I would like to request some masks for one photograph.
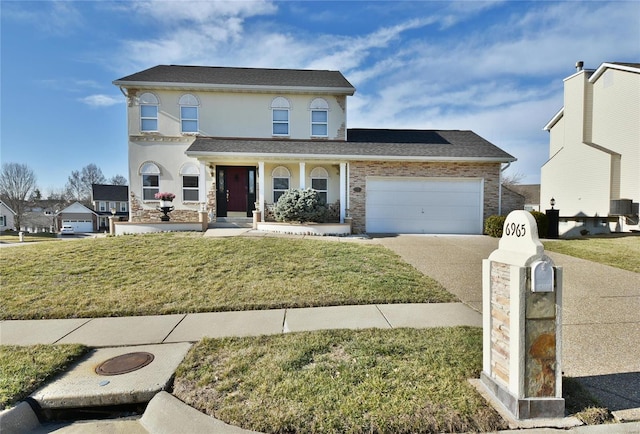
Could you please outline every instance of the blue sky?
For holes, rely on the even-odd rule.
[[[111,81],[158,64],[171,64],[340,70],[358,91],[348,101],[348,126],[354,128],[471,129],[519,159],[507,172],[524,174],[523,183],[539,183],[540,167],[548,157],[548,133],[541,130],[562,106],[563,79],[575,72],[575,62],[582,59],[591,70],[607,61],[640,62],[640,2],[632,1],[488,1],[261,1],[1,1],[1,161],[25,163],[35,171],[43,194],[63,188],[71,172],[95,162],[107,178],[119,173],[127,177],[127,140],[124,97]]]

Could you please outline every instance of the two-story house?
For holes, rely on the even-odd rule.
[[[104,231],[109,229],[109,217],[114,217],[118,221],[127,221],[129,216],[129,190],[128,186],[99,184],[92,184],[91,200],[93,208],[97,215],[98,231]]]
[[[286,190],[294,188],[314,188],[335,210],[341,222],[350,215],[354,232],[435,233],[482,233],[484,217],[500,212],[501,190],[500,183],[502,163],[514,161],[514,157],[470,131],[347,129],[347,98],[356,90],[339,71],[295,70],[161,65],[115,80],[127,100],[129,146],[130,220],[135,222],[159,220],[155,193],[170,192],[176,195],[171,220],[197,221],[199,210],[206,210],[212,218],[250,216],[255,208],[268,217],[268,210]]]
[[[549,159],[543,166],[541,172],[541,204],[547,205],[553,197],[561,218],[560,234],[568,236],[591,233],[638,230],[638,204],[640,200],[640,63],[603,63],[595,70],[583,69],[583,62],[577,62],[577,72],[564,80],[564,106],[543,129],[550,132]]]

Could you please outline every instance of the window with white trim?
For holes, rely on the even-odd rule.
[[[326,205],[328,198],[328,178],[329,176],[327,170],[322,167],[317,167],[312,170],[310,175],[311,179],[311,188],[316,191],[319,195],[321,199]]]
[[[199,101],[193,94],[185,94],[179,99],[181,122],[181,133],[198,133],[199,129],[198,123],[199,111]]]
[[[5,227],[6,225],[6,218],[3,214],[1,217],[0,215],[0,227]]]
[[[102,201],[100,201],[99,204],[99,211],[101,212],[105,212],[107,211],[106,202]]]
[[[153,93],[144,93],[139,97],[140,111],[140,130],[143,132],[158,132],[158,99]]]
[[[144,201],[151,201],[155,200],[155,194],[159,192],[159,180],[160,170],[156,164],[151,162],[147,162],[142,165],[140,170],[140,174],[142,178],[142,197]]]
[[[188,202],[199,202],[199,171],[196,165],[188,163],[182,166],[180,170],[180,174],[182,178],[182,191],[183,201]]]
[[[278,97],[273,100],[271,105],[272,115],[272,135],[277,136],[289,136],[289,119],[290,103],[285,97]]]
[[[272,171],[273,193],[273,204],[277,203],[278,199],[287,191],[289,190],[290,184],[290,172],[286,167],[282,166],[278,166]]]
[[[128,202],[120,202],[120,207],[119,211],[122,212],[127,212],[128,208]]]
[[[311,137],[328,137],[328,111],[329,107],[327,101],[322,98],[316,98],[310,103],[311,121]]]

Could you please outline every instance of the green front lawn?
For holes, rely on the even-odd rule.
[[[174,395],[197,409],[231,424],[262,432],[331,433],[366,433],[375,432],[406,433],[495,431],[507,427],[499,416],[469,384],[468,378],[479,378],[482,361],[482,329],[456,326],[456,328],[372,330],[339,330],[246,338],[204,339],[193,348],[176,373]]]
[[[0,319],[31,319],[144,315],[357,304],[415,302],[450,302],[456,300],[441,285],[420,273],[395,254],[381,246],[318,240],[275,238],[243,238],[209,239],[193,233],[166,233],[138,236],[126,236],[90,239],[66,243],[47,243],[2,251],[0,298]]]
[[[640,273],[640,236],[629,235],[620,237],[593,237],[581,239],[567,240],[544,240],[544,245],[545,249],[550,251],[564,254],[611,266],[638,273]]]
[[[28,242],[57,241],[60,241],[57,233],[23,233],[23,242],[27,243]],[[20,243],[19,233],[14,231],[5,231],[0,233],[0,242],[5,243],[11,244],[16,243]]]
[[[40,345],[24,347],[16,346],[0,346],[0,410],[10,406],[20,400],[26,397],[58,373],[65,371],[67,367],[86,353],[87,348],[80,345]]]

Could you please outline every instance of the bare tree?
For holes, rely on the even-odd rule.
[[[127,178],[119,174],[116,175],[109,179],[109,184],[114,185],[119,185],[124,186],[128,185],[128,181]]]
[[[80,171],[72,171],[71,175],[68,178],[67,182],[65,186],[65,194],[69,200],[74,200],[82,202],[86,198],[81,179]]]
[[[2,172],[0,175],[0,195],[5,203],[16,213],[15,220],[15,228],[20,231],[22,217],[25,211],[27,197],[36,187],[36,176],[32,169],[25,164],[13,163],[6,163],[2,165]]]
[[[93,163],[82,168],[81,171],[73,171],[69,177],[65,187],[66,193],[69,198],[80,202],[86,205],[90,205],[92,184],[103,184],[107,181],[101,170]]]
[[[520,184],[525,177],[524,173],[518,172],[514,172],[516,173],[511,173],[507,175],[503,175],[502,180],[502,184],[506,186],[510,186]]]
[[[81,176],[81,180],[90,198],[92,184],[103,184],[107,181],[99,167],[92,163],[82,168]]]

